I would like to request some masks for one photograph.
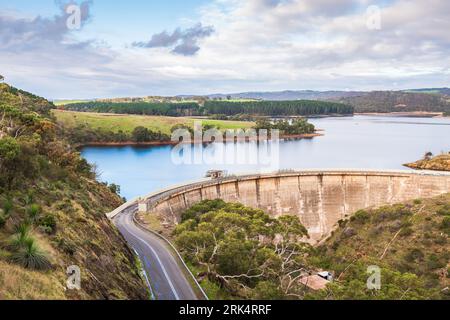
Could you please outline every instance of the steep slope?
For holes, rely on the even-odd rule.
[[[450,253],[449,248],[450,226],[450,193],[433,199],[417,200],[407,203],[370,210],[362,210],[358,212],[348,221],[341,221],[338,230],[308,259],[318,267],[335,272],[336,281],[330,285],[327,290],[310,295],[309,298],[348,299],[450,299]],[[367,281],[369,275],[367,271],[369,266],[379,266],[381,273],[381,290],[367,290]]]
[[[50,114],[51,104],[46,100],[0,82],[0,299],[144,299],[148,297],[145,287],[135,263],[135,258],[126,245],[125,241],[103,214],[122,204],[122,200],[105,185],[96,182],[94,171],[67,142]],[[66,283],[68,279],[67,270],[71,266],[77,266],[81,273],[80,290],[67,288]]]

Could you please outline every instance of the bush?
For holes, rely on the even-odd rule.
[[[40,270],[46,270],[51,268],[51,264],[47,256],[38,246],[33,238],[29,237],[24,241],[23,245],[20,249],[13,253],[11,257],[11,261],[27,269]]]
[[[41,207],[39,205],[35,204],[31,204],[29,208],[27,209],[27,213],[28,217],[32,223],[33,223],[37,222],[42,211]]]
[[[421,250],[416,248],[417,249],[413,249],[408,252],[405,257],[405,260],[409,262],[414,262],[418,260],[422,260],[423,259],[425,255],[424,254]]]
[[[370,216],[368,212],[364,210],[359,210],[352,216],[350,220],[353,222],[360,224],[364,224],[365,223],[369,220]]]
[[[27,239],[29,239],[30,229],[31,229],[29,225],[24,223],[23,223],[16,227],[16,232],[11,238],[9,241],[9,248],[12,250],[19,250],[23,247],[25,246]]]
[[[5,225],[6,221],[6,219],[4,215],[2,215],[4,214],[0,212],[0,228],[1,228]]]
[[[57,224],[56,220],[54,216],[49,214],[40,219],[39,224],[42,228],[43,226],[44,231],[49,234],[54,234],[56,231]]]
[[[58,247],[64,251],[64,253],[65,253],[72,256],[76,253],[76,245],[72,242],[62,238],[57,238],[56,241],[58,245]]]
[[[407,237],[413,234],[414,232],[412,228],[408,227],[404,228],[400,231],[400,236],[403,237]]]
[[[445,205],[436,212],[438,215],[445,216],[450,216],[450,205],[447,204]]]
[[[9,215],[13,208],[13,203],[11,199],[6,199],[3,204],[3,208],[4,214],[5,217],[9,216]]]
[[[443,231],[448,235],[450,235],[450,217],[444,217],[444,218],[441,223],[440,228]]]
[[[427,260],[427,265],[429,269],[434,270],[442,268],[446,266],[446,262],[442,259],[440,259],[437,255],[433,254],[429,256]]]

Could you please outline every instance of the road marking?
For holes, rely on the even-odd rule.
[[[159,256],[153,248],[144,240],[135,234],[134,234],[130,232],[131,235],[140,241],[146,246],[150,249],[155,256],[159,264],[160,265],[166,279],[176,300],[180,300],[180,298],[163,264]],[[125,225],[129,226],[131,225],[127,219],[123,219],[125,220]],[[122,217],[125,218],[125,216]]]
[[[145,241],[139,237],[135,235],[134,236],[150,249],[155,256],[157,260],[160,265],[163,272],[168,282],[172,292],[177,300],[180,300],[180,297],[179,297],[177,292],[161,260],[155,250]]]
[[[143,264],[141,272],[142,271],[143,272],[145,279],[150,291],[151,296],[151,300],[156,300],[156,298],[155,296],[150,282],[146,271],[144,266]],[[136,249],[133,248],[134,251],[139,259],[145,264],[145,261],[142,261],[139,254]]]

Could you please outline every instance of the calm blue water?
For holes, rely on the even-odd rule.
[[[253,143],[225,144],[213,144],[205,150],[192,150],[193,154],[204,156],[205,160],[202,164],[176,164],[172,159],[173,146],[156,147],[87,147],[82,150],[82,155],[91,163],[97,164],[103,180],[121,185],[122,195],[129,199],[176,184],[203,178],[208,169],[224,169],[231,173],[237,173],[261,171],[273,171],[277,169],[308,168],[360,168],[383,169],[403,169],[402,164],[414,161],[422,157],[428,150],[436,154],[450,149],[450,119],[408,118],[392,117],[356,116],[345,118],[311,119],[317,128],[324,129],[325,136],[309,140],[285,141],[279,144],[279,163],[270,168],[263,159],[263,164],[254,164],[252,155],[265,152],[265,148]],[[223,160],[219,163],[212,163],[211,158]],[[226,162],[234,160],[234,164]]]

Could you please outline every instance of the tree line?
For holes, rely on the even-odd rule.
[[[218,101],[207,101],[205,104],[205,111],[209,114],[237,115],[242,114],[247,114],[265,116],[302,116],[315,115],[338,114],[344,115],[347,114],[353,114],[353,107],[345,104],[332,102],[305,100],[297,100],[293,101],[252,101],[240,102]]]
[[[155,116],[169,116],[173,117],[186,116],[197,116],[202,115],[201,107],[196,103],[162,103],[140,102],[118,103],[90,101],[86,102],[82,102],[70,104],[64,106],[65,110],[85,112],[111,113],[120,114],[152,115]]]
[[[96,101],[82,102],[65,105],[64,109],[73,111],[144,115],[169,116],[175,117],[184,116],[208,116],[215,115],[230,116],[247,115],[270,116],[300,116],[317,115],[338,114],[342,115],[349,114],[353,114],[354,110],[352,106],[335,102],[298,100],[296,101],[249,101],[241,102],[219,101],[206,101],[203,106],[194,102],[184,103],[161,103],[139,102],[120,103],[100,102]]]

